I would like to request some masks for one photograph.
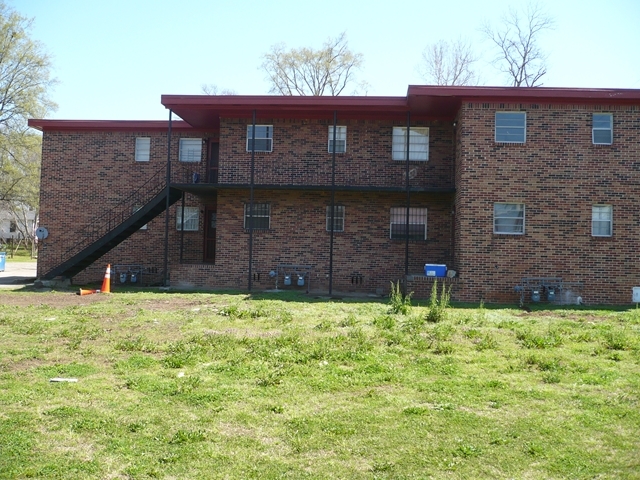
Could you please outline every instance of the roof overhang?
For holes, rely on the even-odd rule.
[[[237,95],[221,96],[197,95],[163,95],[161,99],[162,104],[194,127],[207,128],[219,125],[220,118],[240,118],[251,119],[255,110],[257,119],[285,118],[290,119],[333,119],[334,111],[339,120],[352,119],[368,119],[395,118],[404,119],[408,110],[406,97],[363,97],[347,96],[341,97],[319,96],[241,96]]]
[[[44,132],[45,131],[138,131],[150,132],[152,131],[165,132],[168,130],[168,121],[125,121],[103,120],[67,120],[45,119],[28,119],[28,126]],[[172,129],[182,131],[191,131],[196,130],[186,122],[178,121],[172,123]]]
[[[407,102],[411,109],[423,110],[427,109],[445,116],[455,115],[463,102],[469,102],[526,103],[575,104],[627,105],[640,105],[640,89],[585,89],[563,88],[533,87],[491,87],[443,86],[422,86],[410,85],[408,89]]]
[[[356,96],[310,96],[178,95],[162,95],[161,103],[185,121],[172,121],[173,130],[207,131],[218,130],[221,118],[234,118],[251,119],[255,111],[257,121],[276,119],[320,119],[333,120],[335,113],[338,122],[346,120],[388,120],[405,121],[409,113],[413,121],[418,119],[450,121],[455,118],[463,102],[528,103],[621,105],[640,105],[640,89],[583,89],[536,87],[497,87],[435,86],[409,85],[406,97]],[[30,119],[28,125],[39,130],[64,131],[167,131],[168,121],[91,121]]]

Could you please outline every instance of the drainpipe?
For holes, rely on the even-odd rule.
[[[331,192],[330,219],[330,246],[329,269],[329,295],[332,295],[333,265],[334,232],[335,204],[335,178],[336,156],[336,145],[337,115],[337,111],[334,109],[333,134],[332,166]]]
[[[164,276],[163,285],[168,288],[169,284],[168,259],[169,235],[169,218],[170,196],[171,168],[171,150],[172,128],[172,110],[169,110],[168,136],[167,153],[166,185],[165,187],[166,193],[165,218],[165,231],[164,260]]]
[[[184,239],[184,229],[185,201],[185,194],[183,191],[182,195],[181,204],[181,227],[180,250],[180,264],[184,263],[183,262]]]
[[[410,111],[407,111],[407,118],[406,141],[406,192],[407,196],[406,213],[406,220],[405,259],[405,269],[404,296],[406,296],[408,292],[407,279],[409,272],[409,242],[410,202],[410,183],[409,179],[410,167],[409,161],[410,157]]]
[[[256,112],[254,108],[252,119],[252,141],[250,179],[250,194],[249,217],[249,252],[248,285],[248,291],[252,292],[252,268],[253,246],[253,219],[254,197],[254,182],[255,160],[255,139],[256,117]]]

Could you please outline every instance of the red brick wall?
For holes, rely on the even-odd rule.
[[[86,231],[88,225],[104,212],[109,211],[158,171],[163,175],[166,162],[166,132],[52,132],[44,133],[41,209],[41,225],[49,227],[50,236],[40,247],[39,275],[60,263],[62,253]],[[175,211],[181,207],[180,201],[170,209],[169,261],[172,284],[246,288],[248,273],[248,232],[243,229],[243,206],[250,198],[247,190],[220,189],[216,198],[186,196],[185,205],[200,207],[200,230],[182,235],[176,229]],[[387,292],[390,280],[400,279],[404,272],[405,242],[389,239],[389,208],[406,206],[405,193],[337,192],[336,203],[346,207],[345,233],[336,233],[334,247],[334,291]],[[271,230],[255,232],[253,271],[256,275],[255,288],[272,288],[274,283],[267,275],[280,263],[312,265],[311,287],[315,289],[328,289],[329,259],[329,235],[325,230],[325,211],[330,202],[330,193],[295,190],[255,191],[255,202],[269,202],[271,206]],[[323,184],[332,159],[327,150],[328,125],[321,122],[279,123],[274,138],[274,153],[256,155],[257,182],[283,184],[310,181]],[[347,154],[337,155],[338,185],[404,186],[405,163],[391,160],[391,122],[349,122],[348,127]],[[140,264],[144,266],[142,282],[162,281],[165,215],[161,214],[138,232],[74,278],[78,284],[101,280],[106,264]],[[452,195],[414,193],[411,206],[428,208],[428,241],[410,242],[410,273],[420,274],[425,263],[451,263],[452,252],[451,221]],[[451,188],[453,147],[450,126],[431,123],[430,162],[411,162],[411,184]],[[246,122],[223,123],[220,150],[220,183],[247,183],[250,157],[245,151]],[[217,251],[215,265],[203,265],[204,206],[214,204],[218,205]],[[206,178],[206,149],[203,145],[203,162],[190,164],[173,163],[173,182],[189,182],[193,171]],[[134,162],[135,137],[151,137],[151,162]],[[180,137],[213,138],[209,133],[173,132],[171,157],[177,160]],[[317,149],[318,165],[304,165],[303,160]],[[277,164],[291,174],[275,175],[267,172]],[[362,275],[362,283],[353,283],[352,276]],[[325,176],[309,176],[323,169]]]
[[[158,181],[164,183],[167,154],[167,133],[149,132],[54,132],[46,131],[43,136],[41,187],[40,225],[49,228],[49,237],[39,245],[38,275],[42,275],[61,262],[67,250],[80,241],[94,223],[104,214],[114,210],[120,202],[145,185],[152,176],[159,172]],[[147,230],[141,230],[109,252],[74,279],[78,283],[101,280],[106,264],[142,264],[154,271],[162,268],[164,255],[164,213],[148,224]],[[150,162],[135,162],[135,137],[151,137]],[[179,256],[180,238],[176,230],[175,206],[170,211],[170,259]],[[177,159],[180,136],[191,138],[203,135],[199,133],[173,132],[172,156]],[[187,244],[202,245],[202,234],[198,232],[186,232],[185,237]],[[188,195],[185,203],[189,206],[200,206],[200,200]],[[150,281],[158,281],[163,275],[144,275]],[[204,163],[188,165],[190,169],[204,169]]]
[[[389,239],[389,216],[391,206],[403,206],[406,198],[403,194],[353,193],[337,192],[336,205],[345,205],[345,231],[334,233],[333,287],[336,291],[387,292],[390,281],[401,278],[404,274],[405,242]],[[253,271],[256,275],[254,286],[258,289],[275,287],[275,282],[268,275],[271,270],[276,270],[278,264],[293,264],[312,266],[311,289],[328,289],[330,234],[326,230],[326,208],[330,203],[330,194],[326,192],[292,191],[271,190],[254,192],[255,203],[269,203],[271,208],[270,230],[253,230]],[[221,286],[246,288],[248,281],[249,232],[243,228],[244,204],[249,202],[249,191],[221,190],[218,195],[216,268],[199,273],[187,282],[197,286]],[[421,274],[425,263],[449,263],[452,251],[451,230],[451,199],[431,197],[415,194],[411,205],[428,208],[427,241],[410,241],[410,273]],[[352,275],[362,275],[362,283],[352,283]],[[185,267],[176,267],[177,271],[184,272]]]
[[[320,120],[295,120],[257,119],[256,125],[273,125],[273,152],[255,152],[255,183],[269,185],[331,185],[332,154],[328,152],[328,127],[334,123]],[[406,162],[394,161],[391,155],[393,126],[404,126],[401,122],[381,121],[338,121],[339,125],[347,127],[347,153],[336,155],[336,185],[378,187],[405,187]],[[410,186],[453,188],[453,156],[452,129],[450,123],[418,121],[412,126],[426,126],[430,128],[429,162],[410,162]],[[221,123],[220,138],[220,183],[248,184],[250,180],[250,153],[246,151],[247,120],[226,119]]]
[[[513,290],[523,277],[562,277],[564,281],[583,282],[582,297],[587,303],[630,303],[632,287],[640,284],[640,262],[637,239],[640,216],[640,137],[640,110],[636,107],[464,103],[459,119],[458,133],[455,266],[464,285],[457,299],[472,301],[513,302],[517,297]],[[494,116],[496,111],[527,111],[527,135],[525,144],[498,144],[494,142]],[[493,206],[495,202],[525,203],[526,223],[524,235],[493,235]],[[591,236],[591,209],[594,204],[613,205],[613,236],[608,239]],[[591,137],[592,112],[613,112],[613,146],[593,145]]]

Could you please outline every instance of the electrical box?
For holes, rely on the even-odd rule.
[[[632,292],[632,302],[635,303],[640,303],[640,287],[633,287]]]

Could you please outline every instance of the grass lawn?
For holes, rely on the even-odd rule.
[[[31,252],[26,250],[20,247],[16,252],[12,252],[11,246],[6,246],[0,246],[0,252],[5,252],[6,255],[5,259],[7,263],[15,263],[34,262],[38,260],[31,257]]]
[[[132,292],[80,297],[68,292],[0,291],[0,478],[167,479],[327,478],[346,479],[467,479],[490,478],[531,479],[640,479],[640,310],[576,309],[522,310],[469,307],[448,309],[446,318],[437,323],[425,322],[428,307],[414,305],[408,315],[390,314],[387,302],[361,299],[327,300],[292,294],[192,294]],[[49,382],[57,376],[78,382]]]

